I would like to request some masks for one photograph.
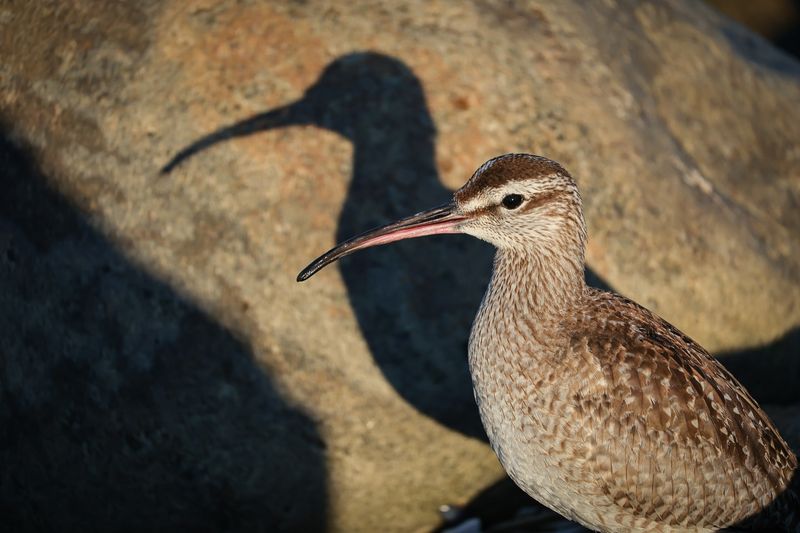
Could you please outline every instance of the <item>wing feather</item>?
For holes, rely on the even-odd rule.
[[[575,318],[569,356],[590,357],[605,383],[603,387],[590,387],[575,398],[576,408],[589,414],[610,412],[617,418],[597,427],[607,434],[595,438],[594,460],[588,460],[602,491],[616,507],[643,518],[673,525],[692,524],[719,527],[739,521],[767,505],[786,488],[797,465],[797,460],[770,420],[748,393],[722,365],[696,343],[669,324],[640,306],[618,295],[597,292],[591,300],[591,307]],[[617,424],[618,436],[609,431]]]

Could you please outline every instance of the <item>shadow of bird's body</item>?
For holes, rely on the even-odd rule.
[[[491,248],[471,238],[419,242],[407,247],[385,248],[367,256],[355,256],[342,263],[341,272],[353,310],[376,364],[391,385],[415,409],[451,429],[476,438],[485,438],[472,402],[467,366],[462,357],[472,318],[482,295],[481,283],[489,273]],[[436,131],[419,78],[401,61],[381,54],[366,52],[346,55],[329,64],[298,101],[264,112],[204,136],[179,152],[163,169],[167,173],[198,152],[233,138],[290,126],[313,126],[334,132],[353,143],[352,174],[336,228],[337,242],[365,228],[386,222],[418,206],[443,202],[453,193],[441,185],[435,162]],[[469,266],[455,276],[447,261]]]

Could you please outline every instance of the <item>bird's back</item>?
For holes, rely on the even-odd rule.
[[[590,469],[596,495],[607,500],[602,519],[629,529],[657,524],[669,528],[703,531],[738,523],[768,507],[789,485],[798,461],[765,413],[732,375],[703,348],[663,320],[633,302],[616,295],[588,288],[585,298],[570,320],[568,348],[562,362],[575,365],[572,375],[574,412],[586,425],[579,431],[589,442],[583,467]],[[784,517],[792,519],[798,527],[800,516]],[[773,507],[775,513],[786,512]]]

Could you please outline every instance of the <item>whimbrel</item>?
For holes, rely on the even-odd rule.
[[[750,394],[702,347],[652,312],[621,296],[587,287],[584,280],[586,231],[578,187],[567,171],[554,161],[529,154],[509,154],[490,160],[479,168],[448,204],[425,211],[350,239],[319,257],[297,276],[303,282],[326,265],[357,250],[409,238],[448,233],[466,233],[487,241],[497,248],[492,277],[474,323],[469,341],[468,358],[476,402],[490,443],[510,477],[532,497],[565,516],[598,531],[706,532],[734,525],[771,525],[786,530],[800,530],[798,499],[790,484],[797,468],[797,458]]]

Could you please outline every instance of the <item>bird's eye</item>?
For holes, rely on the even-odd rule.
[[[507,209],[511,210],[515,209],[520,206],[523,201],[523,196],[518,194],[509,194],[504,197],[502,201],[502,205]]]

